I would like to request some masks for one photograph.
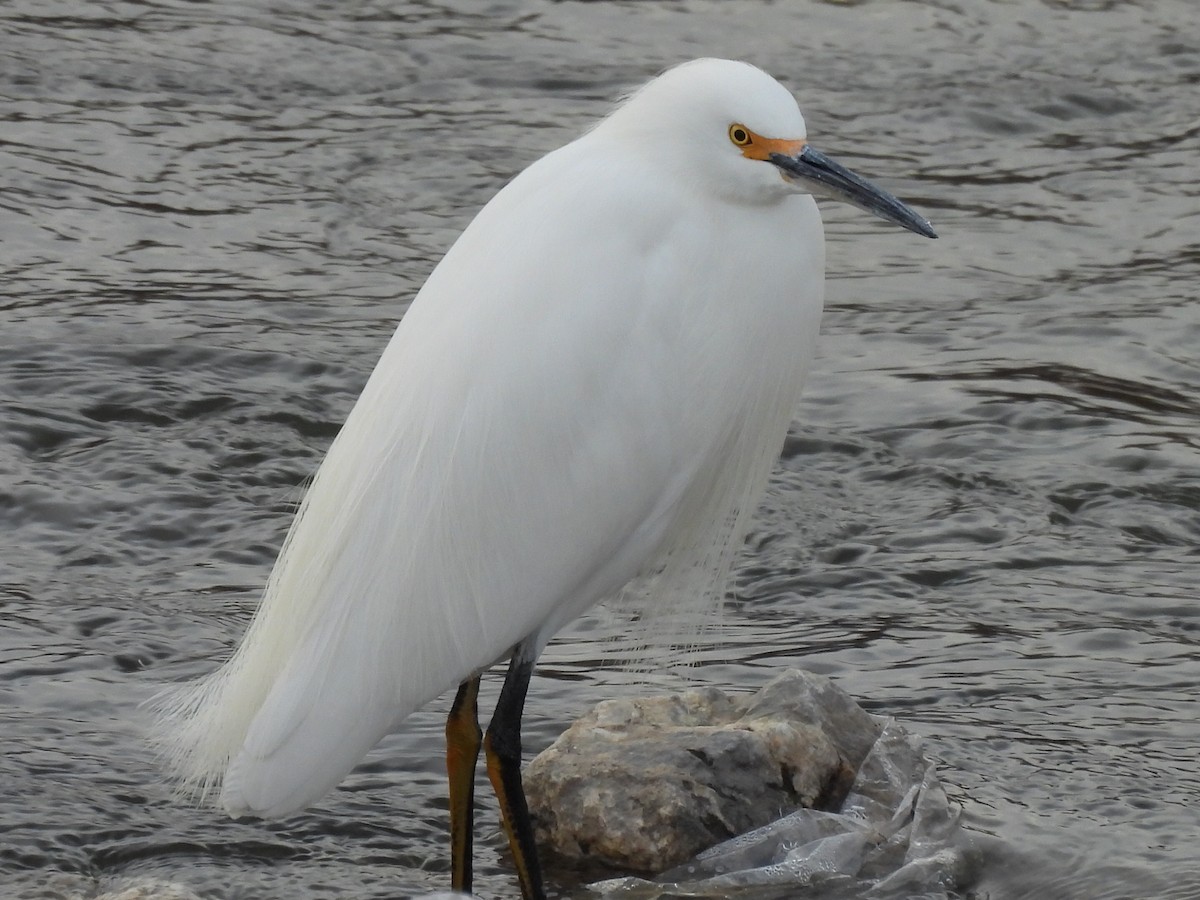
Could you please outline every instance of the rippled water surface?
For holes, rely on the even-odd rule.
[[[586,127],[619,93],[671,63],[702,54],[749,58],[797,91],[815,144],[892,188],[935,220],[942,240],[924,241],[847,208],[826,207],[830,286],[821,357],[743,560],[725,642],[705,647],[693,680],[750,689],[790,664],[829,673],[873,711],[893,714],[926,738],[970,823],[988,838],[979,898],[1200,897],[1200,626],[1195,589],[1200,533],[1200,118],[1200,8],[1188,0],[1153,2],[566,2],[308,2],[9,0],[0,11],[0,657],[0,876],[4,896],[75,897],[143,874],[184,882],[209,897],[396,897],[447,885],[440,729],[444,702],[418,715],[314,810],[277,824],[237,823],[172,801],[142,740],[138,704],[162,683],[207,672],[237,639],[277,550],[302,481],[314,470],[413,292],[472,214],[517,170]],[[626,689],[621,672],[593,667],[611,617],[584,620],[548,650],[528,707],[527,749],[537,752],[591,703]],[[514,890],[490,805],[477,864],[480,894],[509,897]],[[568,891],[580,874],[558,866],[550,881]]]

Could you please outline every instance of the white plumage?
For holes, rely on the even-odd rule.
[[[163,740],[172,765],[188,787],[219,790],[229,813],[277,816],[302,808],[333,788],[376,742],[412,711],[500,659],[531,635],[539,649],[565,623],[637,577],[656,573],[652,603],[719,601],[733,552],[784,438],[814,348],[823,296],[823,233],[814,200],[774,164],[748,158],[730,138],[731,123],[802,145],[805,123],[788,91],[747,64],[705,59],[673,69],[650,83],[584,136],[530,166],[487,204],[436,268],[402,320],[306,495],[246,636],[231,660],[210,677],[166,696],[161,703]]]

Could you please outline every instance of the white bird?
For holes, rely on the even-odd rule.
[[[404,316],[306,494],[243,642],[221,670],[160,700],[162,741],[174,771],[191,789],[214,791],[229,814],[276,817],[304,808],[339,783],[368,750],[416,709],[458,685],[447,728],[453,887],[470,891],[472,789],[481,736],[475,711],[480,674],[499,660],[512,660],[483,745],[526,899],[544,896],[520,775],[520,719],[533,664],[550,638],[570,620],[638,578],[654,577],[655,596],[696,594],[700,603],[720,602],[730,561],[784,439],[814,352],[823,302],[824,236],[813,194],[833,195],[927,237],[936,237],[927,220],[807,145],[804,119],[789,91],[751,64],[705,58],[673,68],[645,85],[586,134],[529,166],[483,208],[438,265]]]

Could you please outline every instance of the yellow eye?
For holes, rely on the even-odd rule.
[[[745,147],[752,143],[752,136],[750,130],[739,124],[732,124],[729,129],[729,138],[736,146]]]

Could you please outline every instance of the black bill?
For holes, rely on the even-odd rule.
[[[796,157],[772,152],[768,159],[786,174],[787,178],[803,182],[814,194],[827,196],[847,202],[882,219],[929,238],[938,237],[929,222],[897,198],[829,158],[807,144]]]

